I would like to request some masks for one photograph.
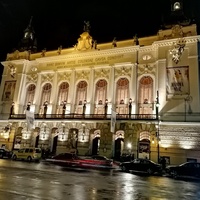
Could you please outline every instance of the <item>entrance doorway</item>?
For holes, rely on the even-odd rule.
[[[124,145],[124,139],[122,138],[117,138],[115,141],[115,152],[114,157],[116,160],[120,160],[120,156],[121,157]]]
[[[99,153],[99,149],[100,139],[99,137],[95,137],[93,140],[92,145],[92,155],[97,155]]]
[[[56,152],[58,139],[58,135],[54,137],[53,140],[52,150],[52,154],[55,154]]]

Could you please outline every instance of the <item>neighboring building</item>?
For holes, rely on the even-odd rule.
[[[84,30],[74,47],[65,49],[61,47],[54,51],[44,51],[37,53],[31,50],[23,51],[16,51],[7,55],[7,60],[2,63],[4,67],[0,91],[0,111],[1,115],[0,124],[0,146],[5,146],[10,149],[28,146],[35,146],[45,148],[50,148],[50,151],[56,153],[70,151],[77,151],[81,155],[98,154],[118,158],[124,153],[130,153],[137,157],[147,157],[157,162],[160,156],[166,157],[171,165],[189,160],[200,161],[200,123],[199,52],[199,42],[200,36],[197,36],[196,25],[184,22],[184,25],[174,24],[169,28],[158,31],[157,35],[141,38],[137,38],[121,41],[114,40],[108,43],[97,44],[90,34],[89,22],[85,23]],[[35,113],[35,120],[26,120],[26,112],[31,119],[31,113]],[[117,112],[115,122],[113,110]]]

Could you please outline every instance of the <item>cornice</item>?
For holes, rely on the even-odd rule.
[[[130,53],[134,53],[138,51],[139,47],[140,46],[131,46],[129,47],[125,47],[115,48],[107,50],[102,50],[82,52],[74,52],[70,54],[66,55],[61,55],[57,56],[47,57],[38,58],[35,60],[39,63],[46,63],[50,61],[60,61],[68,59],[87,58],[101,56],[115,55],[120,54]]]

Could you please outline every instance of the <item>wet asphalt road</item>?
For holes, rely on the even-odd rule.
[[[44,164],[43,162],[37,163],[31,163],[1,159],[0,162],[0,200],[180,200],[200,200],[200,180],[175,180],[168,177],[148,176],[140,174],[124,173],[119,170],[94,170],[90,169],[86,170],[80,169],[68,169],[57,166]]]

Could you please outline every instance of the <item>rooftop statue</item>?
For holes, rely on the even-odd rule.
[[[84,21],[84,29],[83,27],[84,32],[90,32],[90,27],[91,29],[90,22],[88,21]]]

